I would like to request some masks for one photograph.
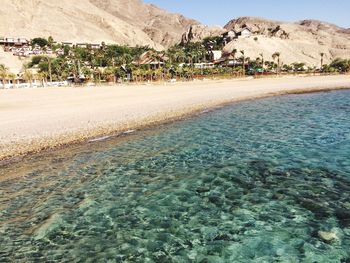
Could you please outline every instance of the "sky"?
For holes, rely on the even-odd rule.
[[[247,1],[237,0],[144,0],[148,3],[152,3],[169,11],[183,14],[187,17],[195,19],[207,25],[219,25],[223,26],[229,21],[234,18],[242,16],[255,16],[283,21],[289,21],[293,22],[305,19],[315,19],[330,22],[346,28],[350,28],[350,0],[245,0]]]

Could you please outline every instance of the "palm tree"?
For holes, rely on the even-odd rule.
[[[167,50],[167,56],[169,57],[170,63],[171,65],[174,61],[175,63],[176,57],[176,50],[173,48],[171,48]]]
[[[48,39],[48,46],[52,49],[53,48],[54,40],[52,36],[49,36]]]
[[[237,53],[237,49],[233,49],[231,53],[231,55],[233,58],[234,60],[235,58]]]
[[[193,63],[194,56],[192,52],[191,52],[187,54],[187,56],[189,59],[190,68],[191,67],[193,67],[194,61]]]
[[[242,50],[239,52],[242,54],[243,68],[243,75],[244,77],[246,73],[245,68],[245,52],[246,51]]]
[[[6,67],[4,66],[6,65],[0,64],[0,77],[4,86],[5,86],[5,81],[7,77],[9,72],[8,73],[8,68]]]
[[[158,81],[163,79],[162,74],[163,76],[163,72],[162,68],[158,67],[160,68],[155,69],[154,72],[157,82]]]
[[[48,63],[48,74],[50,82],[51,84],[53,80],[52,75],[52,59],[49,57],[45,57]]]
[[[116,82],[115,79],[115,68],[113,67],[108,67],[104,69],[103,74],[103,79],[107,80],[108,81],[112,78],[114,83]]]
[[[275,73],[279,74],[280,72],[280,52],[275,52],[272,56],[272,57],[274,61],[275,61],[277,57],[277,72]]]
[[[320,68],[322,71],[323,67],[324,57],[325,53],[321,52],[320,54],[321,58],[321,66]]]
[[[233,60],[235,66],[236,55],[237,53],[237,49],[233,49],[230,54]]]
[[[130,64],[132,60],[132,56],[130,54],[124,53],[123,53],[121,57],[121,61],[124,63],[122,64],[126,66]]]
[[[137,83],[138,81],[139,83],[140,79],[141,77],[142,79],[143,71],[142,69],[138,67],[138,68],[134,70],[133,74]]]
[[[28,81],[31,88],[32,86],[33,76],[34,78],[32,71],[31,71],[28,69],[26,69],[23,74],[23,78],[27,83]]]
[[[45,83],[47,80],[48,76],[47,72],[43,71],[41,73],[40,71],[37,75],[36,73],[37,80],[38,78],[41,82],[43,87],[47,86],[46,85],[46,83]]]
[[[183,49],[181,49],[177,51],[176,54],[177,62],[181,63],[185,63],[186,57],[186,55]]]
[[[8,73],[7,77],[11,80],[14,88],[16,88],[16,82],[15,84],[16,76],[16,75],[12,73]]]
[[[263,70],[264,68],[264,54],[262,53],[259,54],[261,58],[262,63],[261,61],[262,67]]]

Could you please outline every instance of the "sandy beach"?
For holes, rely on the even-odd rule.
[[[31,89],[0,90],[0,159],[3,160],[65,145],[85,141],[97,137],[152,125],[183,117],[194,112],[231,102],[262,97],[293,93],[312,92],[345,88],[350,88],[350,76],[317,76],[313,77],[287,77],[271,79],[252,79],[205,81],[196,81],[188,83],[183,83],[155,85],[133,85],[101,87]]]

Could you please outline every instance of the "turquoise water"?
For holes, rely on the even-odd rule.
[[[30,159],[0,169],[1,176],[18,175],[14,178],[0,181],[0,262],[248,262],[350,262],[350,90],[328,93],[284,96],[240,103],[202,114],[190,119],[102,142],[73,147]],[[324,237],[320,231],[327,232],[330,238]]]

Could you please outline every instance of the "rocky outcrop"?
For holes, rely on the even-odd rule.
[[[282,27],[283,23],[281,22],[264,19],[260,18],[250,17],[242,17],[240,18],[234,19],[227,23],[224,28],[228,30],[232,30],[239,31],[243,29],[244,28],[249,28],[253,34],[261,35],[265,35],[271,37],[278,37],[283,39],[287,39],[288,38],[288,34],[284,28]]]
[[[192,25],[182,36],[182,43],[197,42],[203,40],[204,38],[211,37],[221,36],[224,33],[228,31],[223,28],[218,26],[214,27],[210,27],[202,25]]]
[[[297,22],[294,24],[300,25],[304,27],[309,30],[316,31],[314,32],[321,31],[336,32],[341,30],[341,28],[336,25],[329,23],[317,20],[303,20],[298,22]]]
[[[350,34],[350,28],[348,29],[340,29],[339,32],[342,33],[346,34]]]

